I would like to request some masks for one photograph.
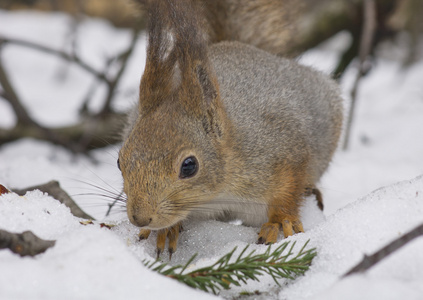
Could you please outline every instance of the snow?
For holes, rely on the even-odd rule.
[[[189,297],[195,298],[208,296],[197,291],[181,285],[174,281],[147,270],[119,237],[105,229],[92,225],[82,226],[79,219],[72,216],[69,209],[55,200],[39,191],[28,192],[25,197],[20,197],[15,194],[8,194],[1,197],[0,206],[0,228],[16,232],[31,230],[41,238],[57,240],[56,245],[45,253],[33,258],[22,258],[7,251],[0,252],[0,259],[2,271],[0,275],[0,299],[134,299],[143,294],[143,299],[156,299],[171,294],[173,299],[185,299]],[[168,291],[162,289],[162,285],[166,285]]]
[[[297,243],[297,250],[309,239],[309,247],[315,247],[318,253],[309,271],[295,280],[282,281],[280,288],[268,277],[241,287],[221,292],[220,297],[230,298],[238,296],[241,291],[260,291],[265,293],[254,297],[268,299],[423,299],[423,237],[417,238],[365,273],[341,278],[352,267],[362,259],[423,222],[423,140],[422,136],[423,120],[423,59],[408,69],[402,69],[399,57],[382,49],[371,73],[363,79],[360,87],[350,150],[337,152],[330,168],[320,184],[325,203],[325,214],[319,211],[312,196],[306,200],[301,213],[306,232],[285,239]],[[122,181],[115,164],[119,145],[93,151],[92,155],[99,163],[81,156],[73,156],[63,149],[44,142],[26,139],[0,147],[0,183],[10,188],[22,188],[57,179],[85,211],[99,220],[117,225],[110,230],[98,225],[81,225],[80,220],[72,215],[67,207],[39,191],[28,192],[23,198],[13,193],[0,196],[0,229],[16,232],[31,230],[41,238],[56,240],[56,245],[34,258],[22,258],[6,250],[0,250],[0,299],[158,299],[208,299],[216,296],[189,288],[175,281],[152,272],[143,266],[142,261],[155,259],[155,235],[144,241],[137,241],[137,229],[127,221],[123,207],[118,208],[112,216],[104,219],[108,201],[100,195],[94,196],[88,194],[106,194],[99,187],[116,194],[121,191]],[[1,57],[20,95],[35,118],[44,124],[58,126],[71,124],[78,119],[77,110],[92,79],[85,72],[56,58],[15,46],[5,45]],[[239,251],[247,245],[259,252],[265,252],[266,246],[255,244],[258,229],[237,224],[208,221],[185,225],[178,244],[178,249],[172,258],[172,264],[183,263],[194,254],[199,254],[189,269],[208,265],[237,246]],[[69,49],[69,40],[64,39],[73,20],[67,15],[26,12],[0,12],[0,35],[28,40],[59,49]],[[78,54],[93,65],[96,69],[101,70],[106,58],[123,49],[132,37],[128,31],[116,29],[106,22],[98,19],[83,19],[77,28]],[[126,71],[118,91],[118,107],[123,110],[136,101],[137,85],[144,65],[145,53],[145,36],[141,35],[130,68]],[[348,34],[342,33],[329,42],[305,54],[300,61],[327,72],[335,62],[339,52],[348,40]],[[0,101],[0,127],[12,127],[15,121],[10,109],[4,101]],[[355,74],[353,66],[347,72],[341,84],[347,101]],[[101,94],[96,94],[92,109],[98,108]],[[162,258],[167,261],[166,251]]]

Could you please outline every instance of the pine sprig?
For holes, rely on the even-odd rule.
[[[307,241],[295,257],[293,250],[295,243],[294,241],[286,254],[283,254],[288,247],[290,242],[285,242],[272,251],[270,245],[264,254],[256,254],[254,249],[249,254],[245,254],[249,246],[246,246],[235,260],[230,262],[237,248],[237,246],[230,252],[223,256],[211,266],[204,267],[187,273],[184,272],[198,254],[193,255],[186,264],[174,266],[169,268],[167,263],[161,263],[157,260],[153,262],[143,262],[150,269],[168,277],[175,279],[191,287],[216,294],[221,289],[229,289],[231,283],[237,287],[251,279],[255,281],[259,281],[258,276],[269,274],[279,286],[278,280],[284,278],[293,279],[297,276],[302,275],[307,271],[313,259],[317,255],[315,248],[307,250],[305,249],[309,241]]]

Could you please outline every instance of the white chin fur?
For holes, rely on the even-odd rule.
[[[207,220],[211,219],[225,221],[241,220],[244,225],[258,227],[267,222],[267,205],[263,202],[246,199],[238,198],[232,195],[221,194],[210,202],[194,209],[189,215],[189,219],[196,220]]]

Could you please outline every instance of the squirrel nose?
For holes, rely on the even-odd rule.
[[[153,218],[149,218],[143,219],[136,215],[132,215],[133,224],[139,227],[143,227],[147,226],[151,223],[152,219]]]

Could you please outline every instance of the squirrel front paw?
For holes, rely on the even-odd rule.
[[[169,255],[169,260],[171,260],[172,254],[176,251],[179,234],[182,230],[182,226],[181,223],[177,223],[177,224],[169,228],[159,230],[157,236],[156,249],[157,259],[159,259],[161,254],[164,250],[166,241],[166,237],[169,241],[168,249]],[[141,229],[138,235],[140,240],[147,239],[152,231],[148,229]]]
[[[264,244],[268,245],[276,242],[280,230],[282,226],[282,228],[285,238],[292,235],[296,233],[304,232],[303,225],[299,219],[293,221],[287,220],[283,220],[282,223],[276,223],[268,222],[262,225],[257,243],[260,244]]]

